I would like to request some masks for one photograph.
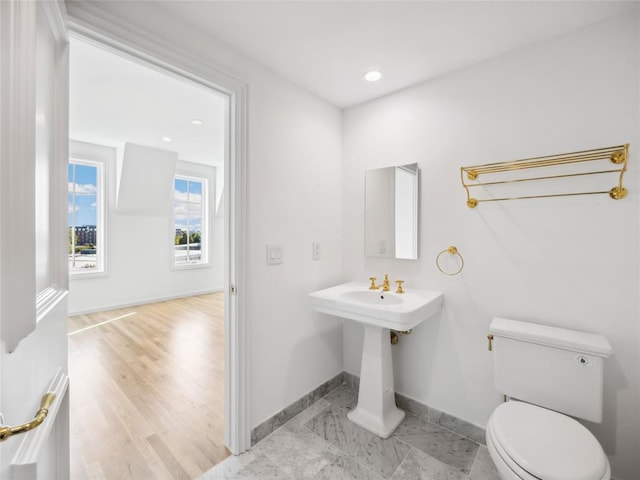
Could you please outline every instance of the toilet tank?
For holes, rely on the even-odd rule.
[[[493,337],[494,383],[497,390],[508,396],[573,416],[595,422],[602,422],[603,373],[603,360],[613,353],[611,346],[605,337],[595,334],[502,318],[493,318],[489,329]]]

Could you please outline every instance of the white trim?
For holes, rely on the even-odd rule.
[[[212,196],[210,192],[212,187],[211,182],[216,180],[214,176],[210,177],[203,175],[192,173],[183,173],[177,169],[174,178],[174,186],[173,191],[174,195],[171,215],[172,225],[171,232],[175,231],[176,220],[175,215],[175,180],[184,180],[188,182],[196,182],[202,184],[201,195],[201,219],[200,232],[201,238],[200,242],[201,246],[200,251],[201,257],[200,261],[194,262],[176,263],[175,243],[171,249],[171,261],[170,266],[171,270],[176,271],[187,270],[195,268],[209,268],[212,266],[211,257],[212,251],[211,225],[213,222],[211,203]],[[187,203],[195,204],[195,202],[185,202]],[[188,237],[186,242],[189,243]]]
[[[35,238],[34,234],[35,216],[35,156],[36,134],[34,121],[36,109],[35,95],[36,61],[36,2],[0,2],[0,103],[2,107],[0,115],[0,226],[0,261],[2,265],[2,277],[0,281],[0,316],[2,335],[7,351],[14,352],[20,341],[36,328],[34,293],[36,289],[35,273]]]
[[[62,369],[58,368],[50,385],[46,393],[51,392],[55,393],[55,398],[48,411],[46,419],[35,429],[25,433],[21,443],[11,463],[15,473],[18,473],[17,478],[26,478],[18,474],[21,472],[37,472],[37,463],[40,458],[42,451],[55,423],[60,407],[64,400],[69,384],[69,378],[67,374],[63,373]]]
[[[246,271],[247,243],[246,180],[247,148],[247,105],[248,85],[229,74],[211,66],[189,52],[177,47],[160,36],[154,35],[100,9],[98,3],[86,2],[72,2],[67,5],[69,28],[90,41],[96,42],[136,61],[190,80],[229,96],[227,144],[225,163],[225,323],[225,445],[235,454],[239,454],[251,447],[249,416],[249,360],[248,325],[245,302],[247,290]],[[231,285],[235,287],[236,294],[231,295]]]
[[[227,153],[234,161],[225,159],[225,164],[233,165],[233,168],[225,168],[225,190],[226,198],[224,204],[226,232],[225,239],[225,319],[225,345],[234,347],[225,349],[225,441],[229,449],[236,455],[251,448],[251,430],[249,415],[249,400],[250,396],[249,383],[249,323],[246,316],[247,282],[246,262],[247,254],[247,172],[248,139],[247,135],[248,121],[248,87],[242,83],[231,98],[228,115],[231,130],[228,135],[229,148]],[[233,417],[228,413],[236,411],[237,415]],[[228,188],[234,186],[233,190]]]
[[[208,269],[213,268],[212,263],[208,261],[204,262],[192,263],[179,264],[175,264],[175,260],[174,262],[170,267],[171,271],[184,271],[202,269]],[[175,255],[174,251],[170,252]]]
[[[206,191],[204,195],[206,221],[204,222],[205,230],[205,235],[204,237],[207,242],[206,250],[207,254],[206,262],[176,265],[175,262],[175,252],[173,246],[169,252],[169,263],[171,271],[183,271],[187,270],[213,268],[213,253],[215,248],[213,226],[215,222],[214,202],[217,195],[216,186],[216,180],[219,173],[219,168],[212,165],[205,165],[182,160],[178,160],[175,173],[174,178],[192,178],[196,180],[206,180]],[[170,218],[170,226],[172,232],[175,228],[174,211]]]
[[[53,2],[42,2],[41,6],[45,13],[47,20],[56,43],[68,43],[68,33],[63,12],[66,12],[65,5],[63,0],[56,0]]]
[[[99,278],[104,278],[109,276],[106,269],[87,269],[87,272],[69,271],[69,282],[74,282],[78,280],[81,281],[86,279]]]
[[[108,50],[154,69],[206,86],[224,95],[237,95],[247,90],[247,83],[230,74],[203,62],[201,58],[168,42],[162,37],[153,34],[131,23],[104,10],[95,2],[72,2],[67,5],[67,24],[71,34]]]
[[[65,41],[58,41],[59,59],[55,76],[55,90],[57,94],[54,99],[55,128],[53,148],[55,157],[55,169],[51,171],[52,183],[50,194],[50,200],[52,204],[51,219],[51,241],[53,254],[52,268],[54,268],[55,276],[52,280],[55,285],[67,291],[69,286],[67,247],[67,239],[66,234],[68,230],[67,223],[68,205],[67,194],[67,164],[69,156],[69,52],[68,32],[64,17],[66,11],[64,1],[56,0],[57,12],[51,12],[51,2],[39,2],[47,5],[53,35]]]
[[[36,301],[51,290],[68,291],[67,234],[67,181],[68,141],[68,112],[69,106],[68,87],[69,83],[68,44],[68,33],[63,15],[64,3],[60,0],[55,0],[50,2],[37,2],[37,12],[44,17],[55,47],[55,62],[52,74],[53,107],[51,125],[52,142],[48,165],[49,188],[47,205],[49,226],[48,241],[49,268],[48,285],[38,291]],[[36,313],[36,324],[44,315]],[[38,284],[38,272],[36,267],[36,287],[41,288]],[[36,168],[36,182],[39,173]],[[42,74],[36,71],[36,77]],[[36,204],[36,211],[40,207]],[[37,197],[39,192],[35,191]]]
[[[85,278],[89,278],[102,277],[107,275],[107,251],[109,247],[107,240],[108,236],[108,213],[109,203],[108,187],[110,180],[107,176],[107,171],[109,170],[108,159],[104,158],[96,159],[87,157],[74,151],[69,153],[67,164],[83,165],[96,168],[96,212],[96,228],[97,232],[96,237],[96,268],[82,270],[68,268],[70,280]],[[79,226],[76,222],[74,229]],[[66,224],[68,230],[69,226],[67,220]],[[71,192],[67,192],[67,198]],[[74,177],[74,183],[77,183]]]
[[[85,309],[73,310],[68,312],[69,316],[82,315],[92,313],[144,305],[148,304],[162,302],[182,298],[220,292],[224,291],[224,288],[216,288],[212,289],[198,290],[175,295],[156,297],[150,297],[130,302],[105,305]]]
[[[71,159],[82,162],[102,164],[101,180],[102,186],[102,209],[100,222],[103,230],[102,237],[102,269],[72,273],[68,267],[68,253],[64,257],[67,282],[95,278],[109,277],[109,253],[111,246],[111,227],[114,221],[116,173],[116,159],[117,149],[109,146],[69,139],[66,143],[68,147],[66,167]],[[65,167],[64,173],[65,181],[64,204],[65,202],[64,212],[67,212],[68,198],[67,188],[68,174]],[[68,219],[66,214],[64,218],[65,235],[68,235]],[[66,252],[67,244],[65,243],[64,247]]]

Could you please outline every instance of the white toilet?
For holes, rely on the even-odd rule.
[[[581,424],[567,415],[597,422],[602,421],[603,360],[613,352],[610,344],[604,336],[513,320],[494,318],[489,330],[493,336],[494,380],[496,389],[513,400],[501,404],[494,410],[487,424],[486,439],[489,452],[503,480],[609,480],[611,474],[608,459],[596,438]]]

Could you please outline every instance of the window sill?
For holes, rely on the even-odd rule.
[[[99,278],[108,276],[106,270],[97,270],[99,271],[83,272],[73,271],[69,271],[69,279],[70,281],[82,279]]]
[[[199,269],[210,268],[212,263],[208,262],[202,262],[204,263],[182,264],[179,265],[173,264],[171,270],[176,271]]]

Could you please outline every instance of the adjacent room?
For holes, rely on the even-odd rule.
[[[214,90],[168,74],[74,37],[70,49],[70,154],[68,170],[69,352],[70,377],[74,385],[70,397],[72,478],[157,478],[183,471],[185,477],[196,477],[229,455],[224,447],[224,313],[223,290],[224,251],[223,190],[225,147],[226,98]]]

